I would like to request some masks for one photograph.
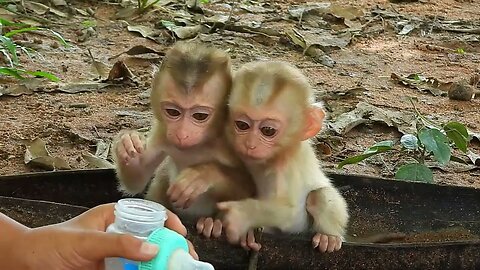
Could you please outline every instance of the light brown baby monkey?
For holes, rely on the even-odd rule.
[[[254,195],[255,187],[250,177],[226,140],[225,135],[225,125],[227,109],[227,101],[232,82],[230,58],[224,51],[194,43],[178,43],[169,50],[153,80],[151,96],[151,105],[154,116],[150,132],[146,141],[135,131],[122,131],[114,141],[114,158],[116,162],[116,171],[121,190],[128,194],[138,194],[143,192],[154,175],[146,195],[147,199],[157,201],[181,215],[199,218],[197,225],[198,231],[208,237],[212,234],[217,237],[222,233],[221,221],[210,218],[217,212],[216,203],[222,201],[243,199]]]
[[[229,99],[230,119],[227,134],[235,150],[244,162],[252,175],[257,188],[257,198],[217,203],[218,207],[225,212],[223,223],[228,240],[255,249],[260,248],[253,238],[252,228],[278,229],[288,233],[300,233],[312,229],[315,233],[312,240],[313,246],[323,252],[331,252],[341,248],[349,217],[346,201],[323,172],[309,139],[315,136],[321,129],[325,115],[323,108],[314,102],[314,93],[305,76],[296,68],[284,62],[276,61],[251,62],[240,68],[235,75],[231,94]],[[309,224],[309,214],[313,219],[313,224]]]

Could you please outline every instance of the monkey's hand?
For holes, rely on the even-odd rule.
[[[214,220],[214,219],[210,217],[204,218],[206,217],[201,217],[197,222],[196,226],[197,230],[198,233],[203,235],[207,238],[210,238],[212,235],[215,239],[221,236],[222,228],[222,224],[221,220],[217,219]]]
[[[232,244],[236,244],[241,243],[242,238],[248,238],[247,232],[251,227],[250,220],[245,202],[246,201],[231,201],[227,202],[223,202],[217,203],[217,207],[224,212],[223,220],[222,222],[225,229],[226,236],[228,241]]]
[[[249,229],[247,233],[245,235],[241,236],[240,243],[243,249],[248,250],[259,251],[261,247],[261,244],[256,242],[255,235],[255,230],[253,229]]]
[[[166,193],[172,203],[174,207],[186,209],[202,194],[206,192],[210,189],[212,185],[212,180],[208,177],[208,173],[200,168],[186,168],[178,175],[175,181],[171,184]]]
[[[342,241],[341,237],[337,236],[333,236],[319,233],[316,233],[312,239],[312,244],[314,248],[319,250],[321,252],[331,252],[340,250],[342,245]]]
[[[115,151],[117,166],[124,170],[128,176],[137,174],[142,171],[141,155],[144,151],[143,143],[138,132],[132,131],[122,134],[115,145]]]

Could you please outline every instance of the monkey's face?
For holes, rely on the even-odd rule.
[[[193,106],[184,106],[171,102],[162,102],[162,109],[163,115],[166,125],[166,136],[168,141],[176,147],[183,150],[201,144],[208,139],[208,131],[213,118],[214,110],[212,107],[199,105]]]
[[[245,109],[236,110],[232,115],[230,122],[233,127],[233,144],[236,151],[244,160],[253,161],[265,161],[275,156],[276,152],[278,151],[286,120],[281,112],[269,108],[243,108]]]

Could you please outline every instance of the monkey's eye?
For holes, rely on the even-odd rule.
[[[165,111],[168,116],[176,118],[176,117],[180,116],[181,112],[179,110],[170,108],[166,108],[168,109],[165,109]]]
[[[194,113],[192,116],[195,120],[202,121],[206,120],[209,116],[209,114],[205,113]]]
[[[263,127],[259,129],[264,136],[268,137],[272,137],[276,135],[277,131],[277,129],[270,127]]]
[[[242,131],[246,130],[250,128],[250,125],[247,123],[243,121],[235,121],[235,124],[238,129]]]

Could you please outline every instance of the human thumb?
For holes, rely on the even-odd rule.
[[[88,236],[83,237],[76,249],[80,256],[88,260],[93,261],[102,260],[107,257],[120,257],[136,261],[147,261],[152,259],[155,257],[159,250],[158,246],[146,242],[131,235],[125,234],[98,232],[89,232]]]

